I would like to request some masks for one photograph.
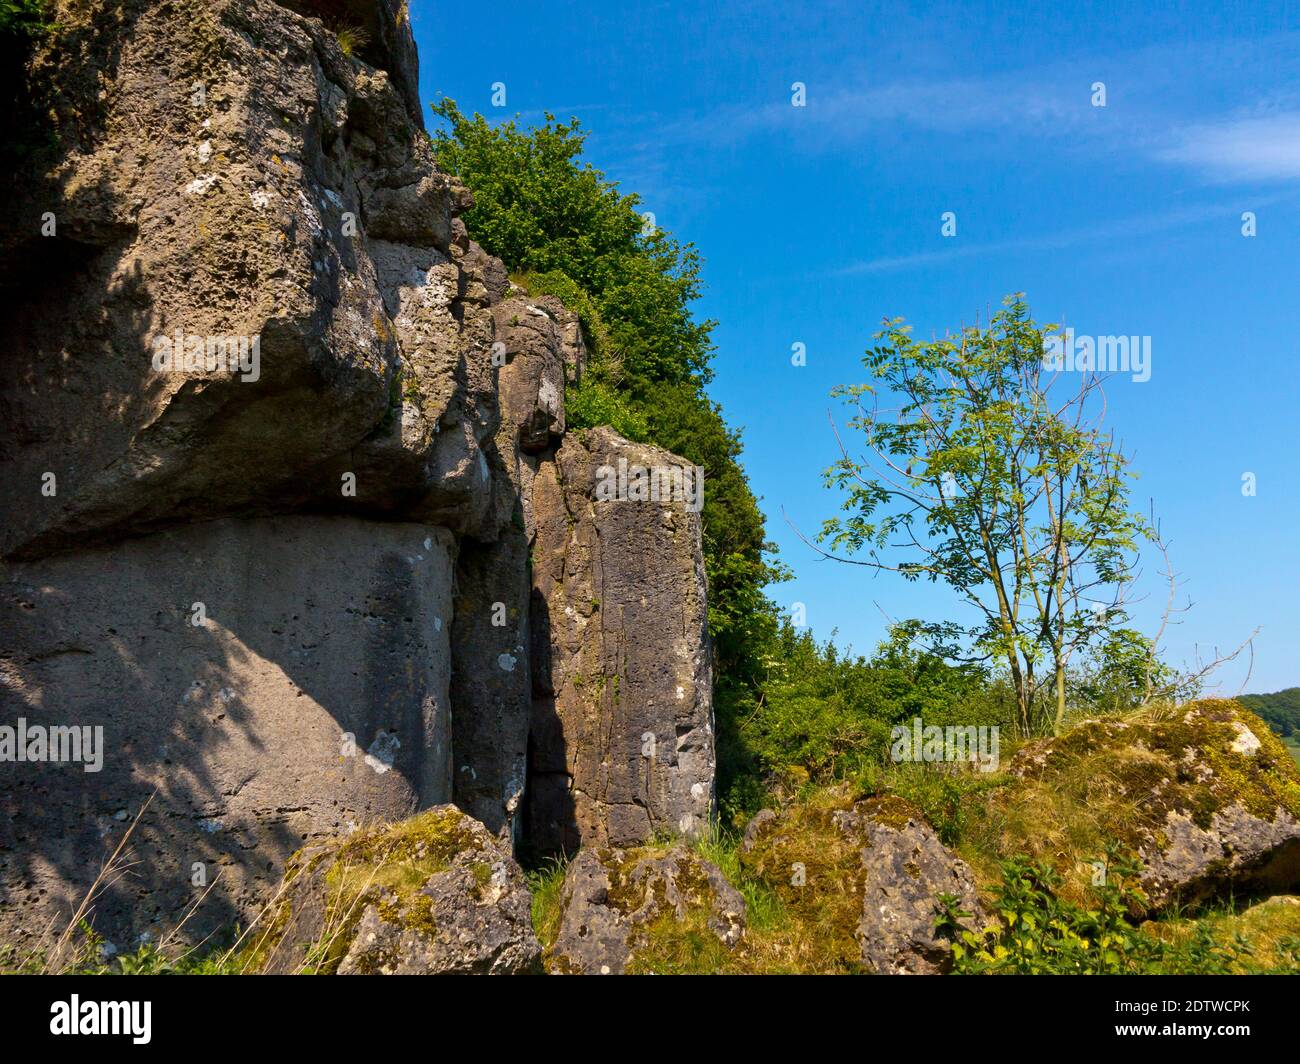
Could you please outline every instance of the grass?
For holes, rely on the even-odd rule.
[[[562,914],[562,892],[568,864],[561,859],[550,859],[537,868],[528,870],[525,874],[526,881],[532,896],[532,920],[535,932],[544,951],[552,945],[558,935]]]
[[[343,25],[336,30],[336,36],[340,49],[346,57],[355,58],[370,42],[370,34],[363,28],[356,25]]]
[[[1176,945],[1184,945],[1192,940],[1198,928],[1206,930],[1214,942],[1237,953],[1238,958],[1232,965],[1233,974],[1281,973],[1300,974],[1300,896],[1280,895],[1256,903],[1227,901],[1201,911],[1195,917],[1175,916],[1142,924],[1142,931]]]
[[[709,834],[696,837],[692,842],[692,847],[701,857],[717,866],[729,882],[740,892],[746,903],[747,919],[747,934],[751,937],[780,931],[789,927],[789,915],[777,892],[763,880],[747,875],[741,863],[741,836],[734,832],[725,832],[715,826]]]

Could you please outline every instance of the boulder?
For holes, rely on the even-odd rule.
[[[502,420],[516,430],[516,445],[523,454],[536,454],[552,448],[559,443],[565,432],[564,398],[566,373],[563,327],[557,323],[555,309],[563,306],[553,298],[534,300],[525,296],[515,296],[493,307],[495,334],[507,366],[501,372]]]
[[[742,865],[773,888],[796,919],[817,931],[821,970],[895,974],[939,974],[952,968],[949,943],[935,934],[935,920],[943,911],[941,895],[955,896],[958,908],[970,915],[962,925],[974,930],[988,922],[970,868],[944,846],[921,813],[907,801],[890,794],[854,802],[846,789],[832,789],[811,800],[757,815],[747,827],[742,848]]]
[[[959,910],[969,913],[972,928],[985,919],[978,897],[970,868],[943,845],[921,813],[902,799],[888,796],[866,800],[836,818],[839,829],[862,844],[862,915],[857,932],[864,967],[877,974],[936,974],[948,971],[952,962],[949,943],[934,933],[938,899],[943,895],[955,896]]]
[[[547,970],[560,974],[621,974],[656,970],[657,949],[662,943],[693,932],[716,943],[719,949],[732,950],[742,941],[746,924],[746,902],[717,867],[680,844],[666,850],[583,849],[568,866],[561,898],[561,918],[557,937],[547,954]]]
[[[1300,886],[1300,773],[1285,747],[1264,722],[1233,700],[1213,699],[1192,703],[1171,713],[1124,720],[1093,720],[1082,723],[1061,736],[1029,742],[1018,751],[1008,770],[1022,783],[1003,800],[1023,803],[1037,794],[1071,793],[1074,802],[1091,810],[1099,836],[1116,840],[1142,863],[1141,881],[1152,913],[1177,903],[1189,906],[1221,894],[1282,893]],[[1083,861],[1100,855],[1077,854]]]
[[[439,806],[399,823],[363,829],[346,838],[300,851],[289,864],[283,886],[259,923],[250,930],[242,957],[248,970],[285,974],[307,971],[323,974],[523,974],[540,971],[540,948],[531,925],[531,898],[518,865],[499,841],[479,823],[450,805]]]

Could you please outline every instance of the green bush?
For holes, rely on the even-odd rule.
[[[592,428],[607,425],[626,438],[645,443],[651,435],[646,422],[630,405],[626,399],[607,384],[595,379],[588,378],[581,383],[566,388],[566,421],[570,429]]]
[[[47,32],[50,27],[46,19],[48,5],[47,0],[0,0],[0,37],[22,37],[33,38]]]
[[[786,619],[766,643],[760,697],[742,709],[726,759],[719,757],[720,791],[726,821],[737,825],[763,805],[769,779],[790,786],[803,782],[819,785],[850,778],[863,793],[891,789],[917,801],[940,825],[957,814],[941,812],[944,805],[960,805],[960,793],[942,790],[984,783],[955,782],[951,774],[908,770],[923,767],[891,764],[891,729],[920,717],[925,725],[997,726],[1009,729],[1013,712],[1009,693],[990,681],[983,668],[953,664],[911,646],[907,626],[897,626],[871,659],[842,653],[830,642],[818,644],[808,630],[797,630]]]

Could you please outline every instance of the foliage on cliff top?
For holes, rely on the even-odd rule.
[[[697,250],[647,222],[638,209],[639,197],[624,194],[591,164],[579,161],[586,135],[576,118],[565,124],[548,114],[543,125],[526,131],[512,121],[492,126],[482,115],[466,118],[452,99],[443,99],[432,108],[450,127],[433,132],[440,167],[466,181],[476,201],[465,221],[475,239],[514,270],[563,273],[590,296],[605,317],[612,341],[622,353],[633,387],[709,380],[713,321],[696,322],[690,309],[701,288],[701,263]]]

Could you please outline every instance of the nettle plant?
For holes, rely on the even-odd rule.
[[[1060,879],[1049,865],[1026,858],[1014,858],[1002,863],[1002,883],[992,890],[998,924],[975,931],[969,929],[970,914],[960,909],[953,895],[940,895],[935,933],[950,940],[955,974],[1112,974],[1171,973],[1228,974],[1248,959],[1249,947],[1243,942],[1217,943],[1205,927],[1198,927],[1187,942],[1170,943],[1133,925],[1130,919],[1146,905],[1146,897],[1139,885],[1140,864],[1113,848],[1106,854],[1104,878],[1093,887],[1092,903],[1080,906],[1058,898]]]
[[[916,341],[902,319],[888,320],[864,360],[874,382],[834,389],[854,410],[847,426],[862,435],[866,454],[855,458],[837,431],[842,456],[825,474],[827,485],[845,492],[844,516],[826,521],[818,538],[830,558],[948,585],[975,616],[973,623],[917,623],[918,637],[947,658],[1000,664],[1007,670],[1023,735],[1061,727],[1066,707],[1067,672],[1076,654],[1135,648],[1144,663],[1136,687],[1150,689],[1155,665],[1153,644],[1125,627],[1141,542],[1154,535],[1151,524],[1129,505],[1130,463],[1104,424],[1103,379],[1094,373],[1062,374],[1046,367],[1045,343],[1058,327],[1036,325],[1021,294],[1008,297],[989,323],[927,342]],[[898,404],[884,410],[881,395]]]

